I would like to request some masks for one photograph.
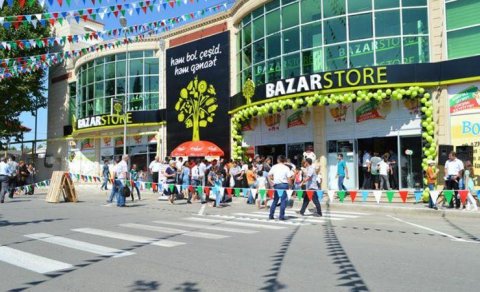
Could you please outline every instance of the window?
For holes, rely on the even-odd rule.
[[[375,12],[375,29],[377,37],[390,36],[400,35],[400,15],[398,10],[392,10],[394,11]]]
[[[282,7],[282,28],[285,29],[295,26],[299,24],[299,8],[298,3],[295,3],[290,5]]]
[[[157,58],[147,58],[149,59],[145,59],[145,74],[150,75],[154,74],[158,75],[159,73],[159,59]]]
[[[341,44],[343,45],[338,45],[325,47],[325,60],[326,68],[324,68],[328,71],[339,70],[337,69],[347,68],[347,48],[345,44]]]
[[[451,32],[448,32],[448,55],[450,59],[454,58],[458,58],[472,56],[477,55],[480,53],[478,49],[480,46],[480,37],[479,39],[480,31],[480,26],[476,26],[469,28],[463,29]]]
[[[404,57],[403,63],[407,64],[416,63],[422,63],[429,62],[428,37],[406,37],[403,39]]]
[[[266,31],[267,35],[270,34],[280,31],[280,10],[276,10],[272,12],[271,12],[266,15]]]
[[[423,8],[419,9],[403,9],[403,35],[416,34],[424,34],[428,33],[428,27],[427,10]]]
[[[295,51],[299,50],[300,41],[299,40],[299,30],[298,28],[294,28],[283,32],[283,53],[286,54]]]
[[[300,68],[300,55],[301,54],[298,53],[290,55],[284,57],[283,60],[283,66],[282,64],[283,72],[283,78],[292,78],[296,76],[299,76],[301,71]]]
[[[279,33],[268,37],[267,38],[267,56],[268,58],[272,58],[280,55],[281,44],[280,39],[280,35]]]
[[[381,9],[392,8],[398,8],[400,5],[399,0],[374,0],[374,4],[375,10]]]
[[[265,60],[265,44],[263,39],[259,41],[258,41],[253,44],[253,62],[254,64]]]
[[[346,41],[346,21],[345,17],[341,17],[337,18],[331,19],[325,21],[324,24],[324,38],[325,44],[330,44],[335,43],[342,42]]]
[[[321,22],[315,22],[302,26],[302,48],[310,48],[320,46],[322,43],[322,29]]]
[[[376,41],[376,65],[387,65],[400,64],[402,63],[401,50],[402,49],[401,44],[401,38],[390,38],[388,39],[380,39]]]
[[[273,82],[281,79],[281,63],[279,58],[273,60],[271,60],[267,62],[267,82]]]
[[[73,120],[73,116],[77,115],[78,118],[78,114],[76,114],[76,93],[77,95],[76,88],[76,84],[75,82],[71,82],[70,84],[69,82],[69,107],[68,114],[69,118],[68,123],[71,123]]]
[[[480,17],[478,17],[480,14],[480,6],[477,0],[464,0],[460,1],[457,1],[446,3],[446,12],[447,26],[447,30],[457,29],[471,26],[480,24]]]
[[[353,13],[371,10],[372,1],[370,0],[348,0],[348,11],[349,13]]]
[[[368,66],[374,63],[374,45],[373,41],[363,41],[359,42],[349,43],[350,63],[350,67],[354,68],[355,67],[361,67]]]
[[[242,59],[243,61],[242,68],[245,68],[251,66],[252,54],[252,47],[250,46],[247,47],[246,46],[242,52]]]
[[[426,6],[427,4],[427,0],[402,0],[402,5],[403,7],[414,6]]]
[[[257,40],[264,37],[265,33],[264,22],[264,17],[261,17],[253,21],[253,39],[256,40]]]
[[[324,16],[325,18],[330,17],[342,15],[346,14],[345,13],[345,0],[323,0],[323,4]]]
[[[373,38],[372,19],[372,14],[370,13],[365,14],[353,15],[349,17],[349,36],[350,40],[356,40],[369,38]]]
[[[265,62],[264,64],[263,62],[259,64],[254,66],[253,71],[253,80],[256,85],[264,84],[265,82]]]
[[[302,23],[305,23],[318,20],[321,20],[321,1],[317,0],[302,0],[300,6],[301,4],[301,15]]]
[[[302,74],[310,74],[323,71],[323,52],[322,48],[317,48],[315,49],[302,52],[302,64],[303,70]]]
[[[251,24],[249,24],[245,26],[242,31],[243,33],[243,42],[244,40],[243,46],[249,45],[251,43],[252,39]]]

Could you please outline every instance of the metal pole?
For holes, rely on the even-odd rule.
[[[37,144],[37,130],[38,112],[38,107],[37,98],[35,101],[35,119],[34,136],[34,141],[32,144],[32,163],[36,162],[35,161],[36,150]]]
[[[127,30],[126,32],[127,21],[124,17],[119,20],[121,24],[124,29],[124,33],[126,44],[126,81],[125,83],[126,85],[124,101],[124,122],[123,143],[123,154],[125,155],[127,154],[127,150],[126,146],[127,142],[127,107],[129,88],[129,57],[128,44],[129,42],[127,38]]]

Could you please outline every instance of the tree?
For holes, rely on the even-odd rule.
[[[206,127],[208,123],[212,123],[218,106],[216,96],[216,92],[213,85],[208,85],[206,81],[198,81],[198,75],[193,80],[189,82],[186,88],[182,88],[180,92],[180,97],[175,106],[175,110],[179,113],[177,118],[179,122],[185,123],[186,128],[193,128],[192,141],[200,141],[200,127]]]
[[[44,78],[46,74],[42,69],[35,72],[6,79],[0,80],[0,147],[13,137],[17,142],[22,135],[19,118],[21,112],[29,111],[34,114],[36,108],[46,107],[47,99],[45,93]],[[36,29],[30,24],[21,24],[17,29],[12,25],[9,29],[5,29],[3,25],[0,25],[0,41],[11,41],[29,39],[40,39],[50,36],[50,28],[38,25]],[[0,16],[29,15],[43,13],[44,9],[36,2],[32,5],[25,5],[22,9],[16,0],[12,8],[6,5],[0,10]],[[33,48],[22,50],[20,48],[12,46],[11,50],[0,50],[0,59],[8,59],[45,54],[48,50],[45,48]]]

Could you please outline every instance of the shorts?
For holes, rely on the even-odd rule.
[[[373,183],[379,183],[380,181],[380,175],[378,174],[372,174],[372,177]]]

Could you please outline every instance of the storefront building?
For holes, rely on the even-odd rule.
[[[312,145],[320,164],[325,189],[335,189],[336,155],[343,152],[350,172],[350,179],[345,181],[347,188],[361,188],[363,183],[362,157],[365,151],[391,154],[396,161],[393,183],[395,188],[414,188],[423,186],[423,170],[428,159],[438,159],[441,171],[447,150],[457,150],[463,160],[471,159],[480,170],[475,154],[480,152],[475,142],[478,137],[478,111],[480,107],[477,96],[480,74],[473,64],[477,64],[480,44],[478,38],[480,4],[473,0],[455,1],[417,0],[244,0],[236,1],[228,11],[191,23],[140,43],[130,45],[128,58],[125,45],[109,52],[88,54],[75,61],[66,96],[77,119],[72,123],[66,118],[62,125],[72,125],[72,132],[66,135],[69,147],[81,152],[89,151],[97,160],[121,153],[122,146],[115,143],[123,133],[123,126],[103,124],[110,112],[110,99],[127,97],[130,114],[144,119],[134,120],[128,125],[129,151],[147,157],[138,164],[148,163],[154,153],[165,157],[181,142],[192,139],[211,140],[227,150],[225,156],[234,158],[255,154],[276,156],[283,154],[298,164],[307,146]],[[203,116],[187,114],[192,87],[208,101]],[[126,64],[127,57],[130,65],[127,91]],[[112,137],[111,145],[102,138]],[[151,114],[153,120],[143,120]]]

